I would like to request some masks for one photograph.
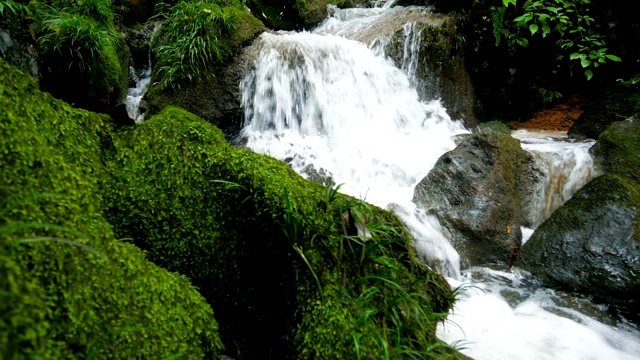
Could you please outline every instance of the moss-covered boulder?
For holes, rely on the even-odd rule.
[[[242,121],[241,97],[239,84],[246,72],[246,65],[252,55],[242,51],[243,47],[248,45],[261,33],[266,30],[263,24],[249,13],[232,7],[228,7],[224,9],[234,19],[236,26],[231,33],[223,38],[218,46],[223,56],[224,60],[220,62],[213,62],[209,68],[203,69],[204,75],[192,81],[174,86],[164,86],[162,76],[156,68],[152,77],[152,84],[157,84],[150,88],[146,96],[150,114],[156,114],[169,105],[179,106],[199,116],[223,129],[227,133],[237,132]],[[154,44],[154,49],[165,44],[161,33],[158,39]]]
[[[640,113],[640,84],[630,85],[622,84],[606,92],[600,98],[596,99],[584,107],[584,112],[573,125],[568,132],[571,137],[586,137],[596,139],[611,123],[628,118]]]
[[[124,239],[116,240],[110,226],[102,216],[102,198],[99,191],[104,175],[104,153],[108,151],[108,118],[73,108],[39,91],[35,81],[0,60],[0,154],[0,294],[0,355],[3,359],[62,358],[162,358],[179,355],[189,358],[216,358],[222,347],[211,308],[184,276],[171,273],[147,261],[144,253]]]
[[[635,181],[612,174],[607,174],[592,181],[579,191],[568,202],[553,213],[535,232],[530,240],[523,246],[518,258],[517,265],[529,271],[550,285],[595,296],[608,304],[618,304],[640,308],[637,297],[640,292],[640,264],[638,260],[640,256],[640,188]]]
[[[453,246],[460,254],[462,268],[487,263],[497,263],[508,264],[511,251],[520,245],[522,236],[520,226],[527,225],[523,212],[532,182],[539,181],[540,172],[535,169],[535,162],[531,155],[521,148],[519,141],[504,133],[504,125],[495,124],[484,131],[464,137],[456,148],[440,157],[428,175],[416,186],[413,201],[426,210],[435,214],[448,234]]]
[[[114,22],[115,14],[111,0],[99,0],[88,3],[79,3],[48,0],[41,2],[35,2],[30,5],[34,14],[31,28],[24,31],[37,39],[37,48],[40,54],[41,88],[58,98],[79,107],[93,111],[109,113],[114,106],[124,97],[127,88],[129,71],[129,53],[122,36],[116,29]]]
[[[628,178],[640,184],[640,119],[630,119],[625,121],[615,122],[604,131],[598,138],[598,140],[592,149],[595,161],[602,171],[614,173]]]
[[[121,129],[114,143],[115,150],[109,168],[114,180],[105,190],[109,205],[108,218],[117,230],[118,237],[132,238],[156,264],[188,276],[213,307],[228,354],[236,358],[339,358],[376,357],[386,350],[398,356],[412,347],[425,357],[433,355],[434,331],[441,312],[451,307],[451,292],[444,279],[419,263],[413,254],[406,231],[394,215],[303,179],[285,164],[273,158],[229,145],[221,131],[205,121],[181,109],[169,107],[159,114],[134,127]],[[369,225],[370,238],[358,233],[356,222]],[[381,339],[389,339],[387,346]]]
[[[637,260],[640,256],[640,159],[640,122],[631,119],[623,122],[615,122],[600,135],[592,150],[596,162],[605,175],[595,179],[575,194],[573,198],[555,212],[536,230],[531,239],[523,247],[517,263],[542,279],[550,285],[592,295],[607,303],[623,305],[633,308],[636,313],[640,306],[635,295],[640,289],[640,266]]]
[[[309,29],[326,18],[328,14],[327,10],[328,0],[271,0],[267,1],[263,0],[250,0],[246,3],[250,8],[253,14],[267,26],[272,29],[277,30],[286,30]]]

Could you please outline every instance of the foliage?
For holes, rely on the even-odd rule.
[[[152,46],[157,57],[157,73],[162,80],[163,87],[179,87],[182,82],[190,82],[203,76],[215,63],[223,61],[229,55],[222,52],[220,48],[220,44],[225,36],[235,29],[236,23],[233,11],[221,7],[216,3],[182,1],[171,7],[165,4],[159,6],[166,18],[155,42]]]
[[[29,6],[32,15],[28,19],[28,30],[23,30],[25,36],[36,41],[41,63],[42,87],[56,96],[84,108],[103,111],[119,99],[126,87],[128,66],[120,66],[124,56],[124,43],[121,35],[116,31],[114,23],[115,9],[110,0],[46,0],[30,2]]]
[[[183,276],[173,274],[148,262],[144,253],[132,245],[114,239],[111,227],[102,216],[102,198],[99,192],[105,147],[111,129],[104,117],[71,107],[39,91],[36,82],[0,60],[0,135],[3,140],[0,145],[0,270],[4,274],[0,278],[0,357],[8,359],[57,358],[159,358],[179,354],[191,358],[216,358],[222,348],[211,308]]]
[[[30,15],[31,13],[28,7],[23,4],[16,2],[12,0],[0,0],[0,16],[6,19],[16,16],[21,14]]]
[[[68,68],[75,67],[83,73],[88,73],[102,61],[106,60],[109,67],[117,68],[116,76],[118,75],[120,66],[116,53],[116,47],[121,45],[121,37],[112,29],[108,29],[96,21],[84,15],[67,13],[63,11],[54,10],[43,14],[44,19],[43,23],[46,33],[37,40],[42,51],[49,54],[58,53],[70,62]]]
[[[527,48],[533,40],[545,43],[550,47],[555,46],[555,57],[556,61],[563,64],[567,63],[572,72],[575,64],[579,63],[587,79],[591,79],[593,75],[593,70],[608,61],[622,61],[619,57],[609,53],[606,44],[606,33],[602,31],[599,21],[590,14],[591,0],[557,0],[541,1],[527,0],[523,2],[515,0],[490,1],[476,0],[474,4],[478,6],[488,6],[489,13],[482,17],[487,22],[491,23],[496,46],[500,45],[502,39],[506,40],[511,52],[517,51],[518,47]],[[481,35],[486,28],[481,29],[482,21],[475,30]],[[475,44],[480,45],[479,37]]]

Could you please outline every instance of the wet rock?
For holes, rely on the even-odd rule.
[[[405,12],[407,17],[402,21],[403,25],[398,27],[392,40],[387,47],[387,53],[394,61],[398,67],[409,69],[409,74],[422,100],[429,100],[440,99],[447,109],[447,113],[454,119],[462,119],[467,127],[472,127],[476,125],[476,120],[473,108],[474,98],[474,92],[470,77],[466,70],[463,49],[458,39],[456,27],[453,19],[442,15],[429,14],[429,8],[408,8]],[[413,47],[416,54],[411,54],[412,50],[407,47]]]
[[[551,215],[535,232],[530,240],[523,246],[518,258],[517,265],[533,273],[549,285],[593,295],[608,303],[619,304],[638,308],[637,295],[640,291],[640,233],[639,228],[640,188],[637,183],[629,179],[612,174],[607,174],[592,181],[576,193],[573,198]]]
[[[272,0],[268,1],[262,0],[249,0],[247,4],[255,17],[262,21],[268,27],[275,30],[294,30],[303,28],[308,29],[318,24],[327,17],[327,0],[298,0],[294,1],[288,0]]]
[[[10,34],[10,32],[0,29],[0,56],[8,63],[16,67],[25,73],[30,75],[39,82],[40,75],[38,65],[38,54],[31,40],[25,35],[22,36],[14,34]]]
[[[535,188],[530,183],[538,181],[541,174],[535,167],[535,163],[531,155],[522,149],[518,141],[509,135],[490,131],[469,135],[453,150],[443,155],[428,175],[416,186],[413,201],[423,208],[438,217],[447,236],[456,250],[460,253],[462,268],[481,264],[494,263],[507,264],[509,255],[512,249],[520,245],[522,236],[520,226],[527,224],[522,212],[529,189]]]

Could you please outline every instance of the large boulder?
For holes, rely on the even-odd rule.
[[[144,252],[124,240],[115,238],[112,228],[102,215],[101,182],[105,180],[103,156],[108,150],[111,127],[107,117],[74,108],[39,91],[35,80],[0,60],[0,206],[0,352],[2,359],[61,358],[99,358],[109,359],[142,358],[167,358],[178,354],[190,358],[217,358],[223,348],[211,307],[184,276],[169,272],[149,262]]]
[[[527,197],[534,187],[530,184],[540,180],[541,173],[536,169],[533,157],[521,148],[519,141],[511,137],[505,128],[501,131],[491,130],[465,136],[455,149],[442,155],[428,175],[416,186],[413,201],[421,207],[437,216],[456,250],[460,253],[462,268],[487,263],[508,263],[510,253],[520,245],[522,236],[520,226],[527,225],[521,209],[525,208]]]
[[[532,237],[522,248],[517,261],[517,265],[529,271],[550,285],[595,296],[608,303],[638,306],[637,295],[640,291],[640,220],[640,188],[635,181],[612,174],[607,174],[592,181],[579,191],[568,202],[553,213],[535,232]]]
[[[530,241],[525,244],[518,259],[518,265],[530,271],[551,285],[594,295],[608,303],[620,304],[640,308],[635,295],[640,289],[640,265],[637,260],[640,256],[640,165],[640,122],[631,119],[623,122],[615,122],[599,136],[598,141],[592,149],[597,165],[607,174],[595,179],[575,194],[573,198],[550,216],[535,232]]]
[[[152,86],[146,95],[149,111],[147,116],[158,113],[170,105],[178,106],[206,120],[222,129],[227,134],[236,134],[242,125],[242,119],[241,96],[239,84],[246,74],[247,67],[252,57],[257,55],[243,49],[243,47],[249,45],[258,35],[266,30],[263,24],[249,13],[233,8],[225,8],[225,11],[233,12],[237,25],[230,36],[224,38],[219,46],[224,53],[234,55],[221,63],[213,64],[203,77],[182,85],[173,87],[163,86],[156,67],[152,76]],[[157,46],[162,46],[162,39],[156,42]]]
[[[640,119],[635,119],[631,118],[627,120],[612,123],[610,127],[599,136],[597,141],[592,150],[596,164],[602,171],[614,173],[628,178],[640,184]]]

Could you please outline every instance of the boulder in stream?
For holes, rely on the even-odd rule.
[[[530,240],[524,245],[518,259],[518,265],[538,276],[550,285],[593,295],[605,302],[640,308],[637,298],[640,288],[640,122],[633,120],[614,123],[598,137],[598,141],[592,150],[597,164],[607,174],[593,180],[580,190],[537,229]]]
[[[520,226],[527,224],[522,212],[529,191],[535,187],[529,185],[540,180],[541,173],[536,169],[533,157],[521,148],[519,141],[511,137],[504,125],[502,131],[484,127],[489,130],[470,135],[466,135],[455,149],[444,154],[425,178],[416,186],[413,201],[421,207],[437,216],[453,245],[461,255],[461,268],[488,263],[509,263],[509,253],[520,245],[522,236]]]
[[[592,181],[579,191],[568,202],[553,213],[535,232],[530,240],[523,246],[518,258],[517,265],[533,273],[549,285],[593,295],[609,303],[638,306],[637,295],[640,291],[640,233],[639,228],[640,190],[636,182],[613,174],[607,174]]]

